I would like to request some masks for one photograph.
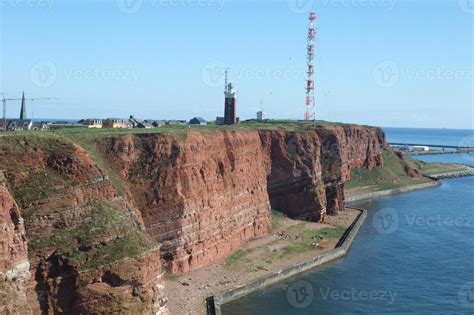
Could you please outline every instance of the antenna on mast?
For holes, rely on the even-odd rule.
[[[313,79],[314,71],[314,49],[316,33],[316,25],[315,27],[317,17],[315,13],[311,12],[309,14],[309,25],[308,29],[307,50],[307,75],[306,94],[306,98],[305,103],[306,109],[304,117],[304,120],[315,120],[315,104],[314,83]]]
[[[228,91],[228,72],[229,68],[227,66],[225,69],[224,67],[225,74],[224,72],[225,78],[225,88],[224,93],[227,93]]]

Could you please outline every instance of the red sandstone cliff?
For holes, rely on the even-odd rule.
[[[16,203],[4,183],[0,183],[0,222],[1,226],[0,237],[0,314],[6,314],[27,313],[30,311],[26,301],[26,293],[30,276],[29,267],[30,266],[27,255],[27,243],[23,221],[18,207]],[[4,176],[0,172],[0,177]]]
[[[383,132],[377,128],[367,128],[351,125],[326,125],[316,127],[313,131],[305,132],[260,132],[263,149],[267,156],[268,176],[268,191],[273,208],[281,211],[293,217],[318,221],[324,218],[326,214],[335,215],[339,211],[344,209],[344,194],[343,183],[349,179],[351,170],[358,167],[373,168],[383,166],[382,150],[386,145]]]
[[[127,184],[129,195],[141,211],[147,233],[160,243],[162,256],[168,263],[168,269],[172,272],[183,272],[203,266],[226,256],[247,240],[266,234],[270,225],[270,206],[266,188],[266,173],[258,133],[234,132],[217,132],[210,135],[195,133],[189,133],[186,142],[178,141],[173,137],[156,134],[150,135],[134,135],[107,139],[102,145],[102,150],[106,155],[109,162],[123,177]]]
[[[166,300],[163,295],[161,280],[162,273],[158,246],[149,240],[125,203],[117,194],[106,176],[80,147],[56,137],[39,135],[26,138],[18,137],[0,137],[0,168],[25,220],[26,233],[29,243],[30,280],[26,296],[28,302],[18,299],[19,303],[24,306],[28,305],[34,314],[49,313],[106,313],[119,310],[131,313],[166,313]],[[16,223],[15,234],[9,229],[6,236],[13,239],[24,238],[19,212],[12,200],[6,199],[1,210],[10,212],[12,220]],[[6,256],[5,251],[0,257],[4,266],[27,265],[26,249],[18,245],[14,249],[21,254]],[[21,307],[13,308],[13,313],[21,312]],[[0,196],[5,197],[4,189],[0,186]]]
[[[386,145],[383,133],[380,129],[344,125],[338,126],[329,125],[317,127],[310,131],[299,132],[277,131],[217,131],[210,133],[188,132],[184,141],[170,135],[152,134],[139,134],[105,139],[100,143],[101,150],[111,166],[126,182],[127,193],[141,213],[146,230],[161,246],[161,254],[171,272],[183,272],[203,266],[226,256],[248,239],[266,234],[270,226],[270,206],[293,217],[317,221],[323,219],[326,214],[334,215],[344,208],[344,194],[343,183],[349,178],[351,169],[357,167],[371,168],[384,165],[381,150]]]

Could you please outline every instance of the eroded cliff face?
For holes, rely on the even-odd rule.
[[[26,302],[26,293],[30,276],[29,269],[30,265],[28,260],[27,243],[23,221],[21,214],[17,205],[4,183],[0,183],[0,223],[1,227],[0,236],[0,314],[7,314],[28,313],[30,310]],[[4,175],[0,173],[0,178]]]
[[[270,226],[270,211],[272,207],[292,217],[316,221],[323,220],[326,214],[335,215],[344,208],[344,182],[349,178],[351,169],[357,167],[373,168],[384,165],[381,150],[386,145],[383,133],[380,129],[355,126],[337,126],[330,125],[316,127],[309,131],[299,132],[254,130],[218,131],[210,133],[188,132],[186,140],[171,135],[151,134],[138,134],[105,139],[99,145],[109,164],[120,174],[126,184],[127,196],[132,199],[141,213],[147,233],[161,244],[161,253],[170,272],[184,272],[201,267],[224,257],[247,240],[266,234]]]
[[[26,266],[29,259],[31,276],[26,293],[26,301],[18,299],[21,305],[13,309],[13,313],[21,312],[21,307],[29,307],[34,314],[73,313],[107,313],[121,309],[130,312],[166,312],[166,302],[161,287],[162,273],[159,254],[159,247],[148,238],[134,218],[134,213],[127,208],[124,200],[119,197],[106,176],[95,164],[83,149],[72,143],[52,136],[34,135],[30,137],[0,137],[0,169],[19,207],[13,206],[15,201],[0,202],[3,211],[7,211],[16,226],[7,233],[7,237],[22,240],[25,236],[22,228],[20,212],[24,219],[29,250],[26,261],[26,249],[21,251],[22,242],[14,248],[21,254],[7,256],[6,250],[2,253],[0,260],[11,265]],[[0,187],[0,200],[4,200],[6,193],[4,187]]]
[[[110,163],[122,176],[127,185],[128,193],[142,213],[147,233],[161,244],[161,254],[168,264],[168,270],[172,272],[183,272],[203,266],[223,258],[247,240],[266,234],[270,225],[270,205],[266,189],[266,167],[261,162],[263,158],[258,133],[215,132],[211,134],[189,133],[186,141],[180,141],[171,136],[157,135],[133,135],[108,139],[102,143],[102,150]]]
[[[283,212],[294,218],[307,219],[315,221],[323,220],[326,214],[335,215],[344,208],[344,182],[350,178],[350,170],[361,166],[370,169],[383,166],[382,148],[386,147],[384,134],[380,129],[349,125],[328,125],[315,127],[312,131],[302,132],[260,131],[260,135],[263,149],[267,158],[268,191],[271,202],[273,208]]]

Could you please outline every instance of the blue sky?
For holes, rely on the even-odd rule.
[[[270,118],[303,118],[304,101],[307,13],[310,8],[318,14],[318,34],[316,52],[317,119],[385,126],[421,127],[473,128],[473,27],[474,7],[472,0],[416,1],[388,0],[300,0],[296,1],[184,0],[113,0],[109,1],[37,0],[0,0],[1,18],[1,75],[0,90],[10,97],[19,97],[23,89],[28,97],[56,97],[60,100],[28,102],[28,113],[35,117],[68,118],[101,117],[126,117],[131,114],[139,117],[188,119],[197,115],[212,120],[223,111],[223,68],[230,67],[230,77],[239,91],[238,112],[242,119],[253,118],[263,98],[263,107]],[[18,116],[19,102],[9,102],[8,116]]]

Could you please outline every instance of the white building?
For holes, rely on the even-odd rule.
[[[266,113],[263,111],[258,111],[257,114],[257,119],[258,121],[262,121],[266,119]]]

